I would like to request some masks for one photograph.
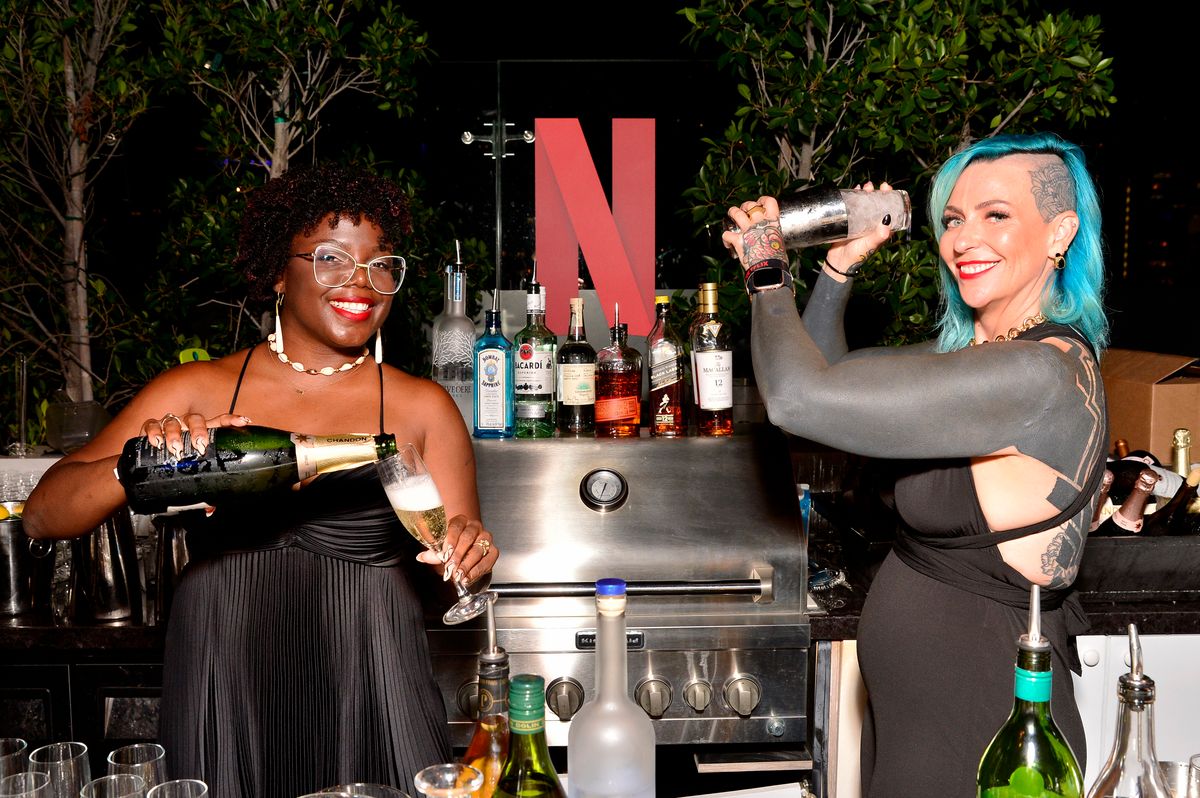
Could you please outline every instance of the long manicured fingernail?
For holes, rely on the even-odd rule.
[[[192,440],[194,448],[199,452],[203,452],[208,446],[208,440],[206,436],[202,436],[200,437],[196,437]]]
[[[183,447],[182,442],[176,442],[170,447],[170,451],[177,457],[183,455]]]
[[[443,581],[447,581],[453,576],[456,566],[454,562],[450,561],[445,567],[443,571]]]
[[[247,424],[251,424],[253,423],[251,419],[246,416],[242,416],[240,417],[243,423]]]

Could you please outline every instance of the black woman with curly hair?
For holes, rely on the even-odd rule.
[[[160,739],[167,751],[170,776],[204,779],[214,798],[273,796],[292,798],[338,783],[375,781],[413,792],[413,773],[450,756],[442,701],[432,675],[412,557],[473,581],[489,573],[499,553],[481,523],[471,443],[454,403],[440,386],[382,364],[381,328],[405,273],[401,251],[410,227],[406,197],[392,183],[357,172],[320,165],[292,170],[251,193],[235,261],[258,296],[276,296],[276,331],[258,345],[212,362],[193,362],[171,369],[148,384],[100,435],[48,471],[27,504],[24,524],[33,537],[70,537],[84,534],[122,507],[126,498],[112,471],[125,440],[142,434],[173,451],[182,451],[182,433],[205,442],[210,428],[251,424],[315,434],[385,431],[416,445],[436,480],[447,510],[452,554],[445,565],[419,547],[399,526],[372,466],[322,475],[291,494],[190,516],[186,521],[193,552],[172,606],[165,651]]]

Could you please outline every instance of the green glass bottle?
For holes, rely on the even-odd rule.
[[[1040,634],[1040,590],[1035,584],[1031,592],[1029,632],[1019,637],[1015,679],[1015,698],[1012,713],[988,746],[980,762],[977,778],[977,798],[1080,798],[1083,794],[1082,775],[1074,755],[1051,716],[1051,650],[1049,641]]]
[[[550,758],[545,736],[545,705],[544,680],[540,675],[520,674],[511,678],[509,692],[510,739],[508,756],[494,793],[494,798],[565,798],[565,794]]]

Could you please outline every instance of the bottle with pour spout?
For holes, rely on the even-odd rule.
[[[484,778],[481,787],[472,794],[472,798],[491,798],[508,755],[509,743],[508,696],[509,682],[509,658],[505,649],[497,645],[493,599],[486,608],[488,645],[480,652],[478,674],[478,701],[477,720],[472,738],[462,761],[482,773]]]
[[[1136,626],[1131,623],[1128,628],[1130,652],[1130,672],[1118,678],[1119,713],[1113,750],[1089,793],[1087,798],[1172,798],[1159,765],[1154,743],[1154,705],[1156,694],[1154,681],[1144,673],[1141,648]]]
[[[466,315],[466,273],[462,261],[460,243],[456,238],[455,243],[456,254],[455,262],[447,267],[444,306],[442,312],[435,317],[432,326],[432,378],[450,394],[467,425],[473,425],[473,361],[472,354],[475,338],[475,325]]]
[[[1031,589],[1028,632],[1019,637],[1014,690],[1014,705],[1011,713],[984,752],[977,773],[977,798],[1079,798],[1083,795],[1082,776],[1077,760],[1051,715],[1051,645],[1040,633],[1040,587],[1035,584]]]

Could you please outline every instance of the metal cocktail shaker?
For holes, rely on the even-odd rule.
[[[788,247],[797,248],[858,238],[883,221],[893,231],[909,231],[911,224],[911,205],[907,191],[898,190],[869,192],[859,189],[841,189],[823,186],[817,186],[803,190],[791,197],[779,201],[781,231]],[[726,219],[726,230],[736,230],[736,224],[730,219]]]

